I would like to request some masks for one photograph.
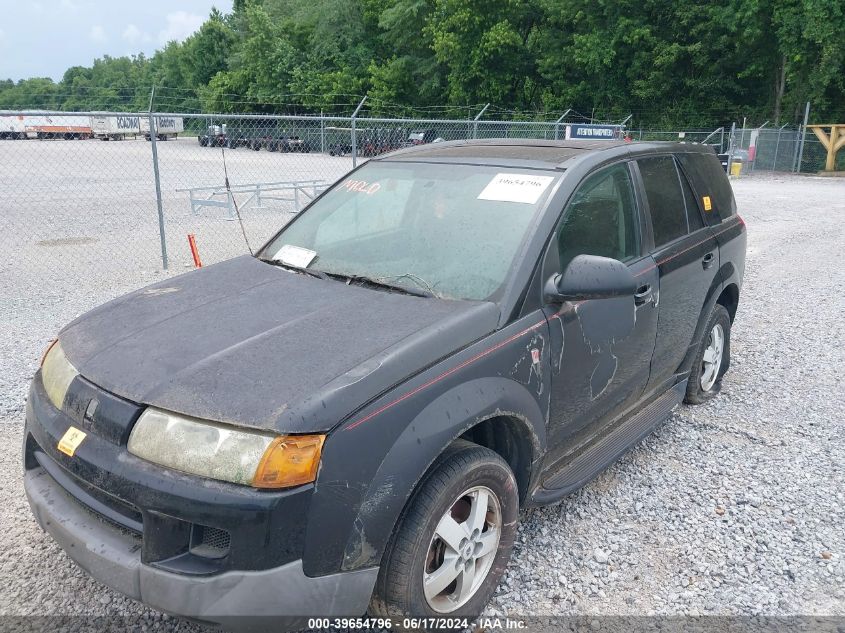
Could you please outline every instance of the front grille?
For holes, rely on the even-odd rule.
[[[95,520],[99,521],[122,534],[126,536],[139,541],[142,539],[142,535],[137,531],[127,528],[122,524],[110,519],[104,515],[94,510],[80,501],[79,505]]]
[[[231,542],[231,537],[229,531],[213,527],[196,524],[194,528],[192,535],[190,550],[192,554],[208,558],[221,558],[227,555],[229,551]]]
[[[63,468],[40,450],[35,450],[34,455],[37,462],[66,492],[95,517],[108,524],[138,535],[143,533],[143,521],[141,512],[134,506],[104,491],[81,479]]]

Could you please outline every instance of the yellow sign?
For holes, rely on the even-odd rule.
[[[58,443],[58,450],[72,457],[79,446],[85,438],[87,434],[81,430],[71,425]]]
[[[703,196],[703,202],[705,211],[710,211],[712,210],[712,206],[711,199],[709,196]]]

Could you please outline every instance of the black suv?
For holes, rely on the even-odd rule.
[[[483,610],[509,560],[520,507],[556,502],[584,484],[640,440],[680,402],[698,403],[714,396],[729,365],[731,326],[738,307],[747,238],[726,176],[711,148],[688,144],[490,140],[422,145],[372,159],[344,177],[297,216],[253,257],[243,256],[155,284],[99,307],[68,325],[46,354],[26,402],[25,488],[38,521],[81,566],[108,585],[164,611],[221,623],[226,617],[336,615],[471,617]]]

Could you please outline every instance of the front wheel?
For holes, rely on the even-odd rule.
[[[716,304],[713,309],[705,329],[701,344],[692,367],[688,381],[685,402],[691,404],[700,404],[712,398],[719,393],[723,376],[729,367],[730,359],[730,334],[731,324],[730,317],[724,306]]]
[[[398,524],[384,557],[370,606],[371,614],[382,617],[410,616],[423,617],[456,616],[474,618],[480,614],[494,592],[510,558],[518,519],[519,499],[514,475],[506,462],[492,450],[464,441],[458,441],[443,453],[412,498]]]

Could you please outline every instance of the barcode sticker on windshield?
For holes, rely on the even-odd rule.
[[[498,173],[476,198],[484,200],[535,204],[539,198],[554,179],[552,176],[543,176],[527,174],[505,173]]]
[[[313,260],[317,254],[315,251],[297,246],[284,244],[274,257],[274,259],[288,265],[300,268],[306,268]]]

